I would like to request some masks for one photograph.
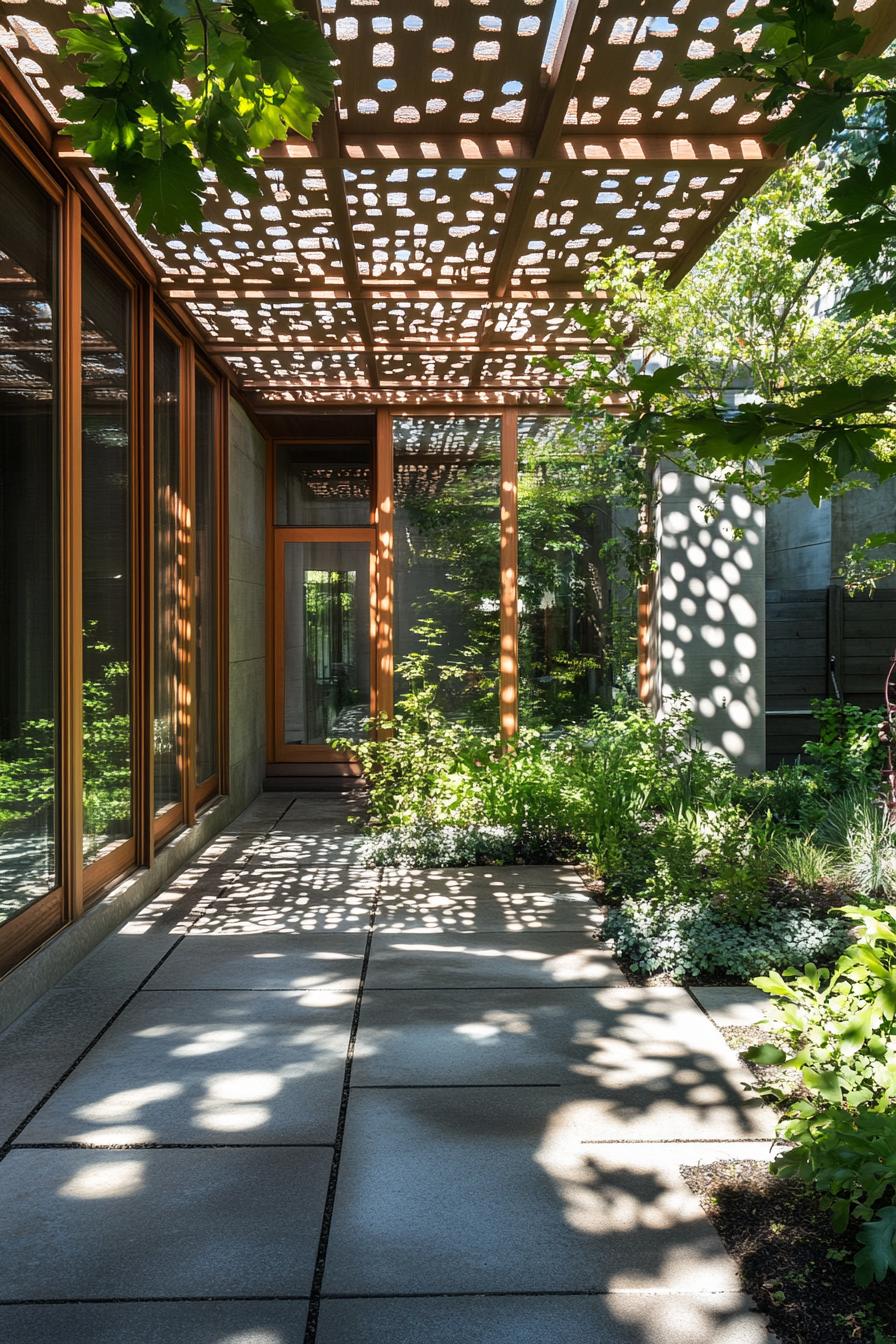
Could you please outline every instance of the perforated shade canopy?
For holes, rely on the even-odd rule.
[[[202,233],[142,237],[169,298],[187,309],[212,354],[222,358],[258,410],[283,411],[310,404],[526,403],[543,401],[549,378],[538,356],[582,349],[582,335],[572,316],[590,266],[620,244],[682,276],[706,248],[737,200],[756,190],[777,163],[763,137],[771,127],[759,104],[747,100],[742,87],[712,77],[692,86],[681,78],[679,63],[731,47],[745,0],[590,0],[323,0],[317,14],[339,58],[337,95],[311,142],[274,145],[259,163],[260,195],[250,197],[225,189],[209,173]],[[67,22],[67,6],[57,0],[0,0],[0,44],[55,117],[76,74],[57,54],[53,32]],[[896,7],[884,0],[843,0],[869,29],[869,48],[879,49],[890,35]]]

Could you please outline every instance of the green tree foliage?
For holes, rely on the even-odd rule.
[[[317,25],[293,7],[291,0],[131,0],[127,12],[105,2],[71,16],[74,27],[62,30],[63,54],[74,59],[83,78],[63,108],[75,144],[110,174],[119,199],[135,208],[138,225],[172,235],[183,225],[201,228],[205,169],[213,171],[226,186],[250,195],[260,190],[254,172],[259,151],[294,132],[307,137],[332,95],[332,52]]]
[[[889,428],[889,403],[895,383],[891,317],[866,311],[847,317],[832,312],[831,298],[847,284],[849,272],[839,257],[799,255],[795,248],[809,221],[827,209],[827,196],[840,171],[833,155],[803,156],[779,172],[764,191],[747,202],[707,254],[674,290],[669,288],[663,271],[620,250],[608,256],[588,280],[589,289],[606,297],[577,314],[592,343],[589,354],[551,363],[568,381],[566,396],[577,432],[600,446],[604,494],[639,511],[640,523],[630,553],[635,568],[643,577],[654,563],[652,523],[656,466],[661,459],[715,481],[720,494],[736,483],[759,503],[807,492],[814,501],[862,483],[857,468],[880,480],[896,470],[896,442]],[[829,414],[835,403],[839,408],[836,427]]]
[[[774,0],[748,6],[741,17],[737,49],[682,65],[684,77],[696,81],[717,75],[746,82],[749,98],[779,118],[767,138],[790,154],[811,142],[818,149],[829,148],[839,167],[819,210],[806,221],[792,248],[797,261],[833,260],[849,272],[838,305],[845,318],[876,313],[893,319],[896,301],[896,55],[866,56],[867,30],[832,0]],[[779,479],[790,482],[813,475],[815,492],[827,490],[860,469],[880,476],[892,473],[892,434],[896,421],[896,380],[893,376],[843,379],[827,373],[807,396],[768,397],[758,404],[691,423],[701,451],[721,455],[746,443],[774,450]],[[893,569],[893,562],[874,559],[862,564],[868,550],[896,543],[896,531],[879,533],[849,556],[846,574],[854,583],[870,582]]]

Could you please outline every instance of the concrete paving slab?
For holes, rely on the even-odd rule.
[[[774,1114],[744,1092],[752,1080],[717,1031],[680,988],[512,989],[420,991],[364,991],[352,1078],[352,1086],[395,1086],[551,1084],[564,1087],[565,1112],[582,1139],[653,1140],[772,1138]]]
[[[236,933],[249,932],[349,932],[368,929],[377,885],[376,873],[352,867],[306,868],[283,867],[253,860],[243,879],[221,892],[215,901],[206,906],[193,927],[194,932]]]
[[[307,1302],[299,1300],[287,1302],[254,1301],[176,1302],[66,1303],[0,1307],[0,1338],[15,1344],[303,1344],[307,1314]]]
[[[121,1005],[121,996],[101,988],[80,987],[51,990],[7,1028],[0,1039],[0,1142],[4,1143],[109,1021]]]
[[[381,881],[377,925],[385,930],[410,932],[453,931],[476,932],[538,930],[574,930],[601,925],[602,913],[585,889],[576,870],[569,868],[490,868],[414,870],[386,870]]]
[[[319,830],[311,830],[307,826],[279,830],[247,837],[252,842],[247,857],[256,862],[263,857],[276,858],[280,866],[324,867],[336,864],[358,865],[362,839],[357,830],[344,827],[338,829],[322,825]]]
[[[569,1097],[554,1087],[354,1090],[350,1102],[324,1280],[324,1294],[396,1295],[400,1294],[641,1291],[706,1293],[738,1292],[737,1270],[680,1174],[680,1166],[729,1158],[768,1156],[768,1143],[611,1143],[582,1145],[568,1113]]]
[[[316,1344],[428,1344],[677,1344],[774,1344],[749,1298],[735,1293],[696,1295],[622,1293],[581,1297],[529,1296],[323,1300],[320,1311]]]
[[[531,986],[540,988],[627,984],[625,977],[608,949],[596,941],[587,926],[576,932],[542,930],[515,932],[470,933],[404,934],[375,928],[366,984],[370,989],[456,988]]]
[[[310,1288],[332,1155],[326,1148],[102,1150],[12,1150],[0,1165],[0,1299],[8,1300],[307,1295]]]
[[[231,991],[161,991],[137,996],[23,1131],[20,1143],[61,1142],[111,1146],[156,1143],[334,1143],[355,994]]]
[[[723,986],[692,987],[692,995],[716,1025],[720,1028],[753,1026],[764,1017],[771,1001],[769,996],[752,986],[735,987]]]
[[[357,991],[366,941],[365,932],[328,933],[252,932],[241,933],[188,933],[148,983],[147,991],[166,989],[203,990],[215,989],[296,990],[326,990],[339,994]]]

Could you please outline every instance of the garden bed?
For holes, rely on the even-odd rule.
[[[724,1244],[737,1263],[743,1285],[766,1316],[780,1344],[892,1344],[896,1337],[896,1298],[890,1281],[861,1288],[855,1282],[852,1260],[854,1245],[851,1235],[832,1234],[830,1216],[821,1209],[815,1196],[801,1185],[774,1177],[763,1162],[737,1161],[681,1169],[687,1184],[698,1197]]]

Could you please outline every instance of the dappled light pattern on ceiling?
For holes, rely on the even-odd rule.
[[[436,417],[418,418],[410,417],[397,417],[393,424],[395,500],[398,508],[411,500],[437,497],[451,484],[463,477],[473,463],[496,463],[500,455],[500,420],[496,417]]]
[[[331,403],[456,404],[544,401],[546,376],[538,358],[547,351],[579,348],[582,335],[572,315],[589,268],[619,245],[682,276],[704,251],[736,202],[759,187],[776,162],[763,138],[772,123],[738,86],[713,78],[686,85],[678,70],[683,59],[703,59],[732,46],[746,0],[653,0],[649,7],[619,0],[320,0],[320,17],[338,58],[336,101],[319,126],[314,142],[273,146],[258,165],[259,195],[224,189],[209,172],[203,230],[143,238],[173,304],[180,305],[259,410]],[[55,33],[67,23],[68,5],[59,0],[0,0],[0,60],[10,59],[55,120],[77,78],[72,66],[59,58]],[[869,49],[886,40],[888,0],[842,0],[870,28]]]

